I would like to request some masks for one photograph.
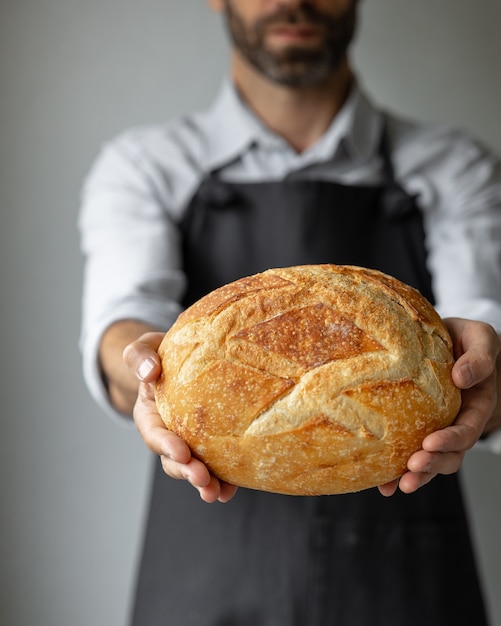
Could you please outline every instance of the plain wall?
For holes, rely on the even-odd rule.
[[[0,171],[1,388],[2,428],[0,439],[0,623],[12,626],[125,626],[138,556],[152,461],[134,429],[120,428],[94,405],[82,382],[78,345],[82,262],[76,226],[80,187],[103,142],[130,125],[160,121],[211,102],[226,67],[226,45],[219,19],[210,13],[205,2],[170,0],[3,0],[0,9]],[[364,83],[380,103],[421,120],[450,121],[468,128],[501,154],[500,0],[421,0],[365,0],[355,60]],[[466,460],[464,476],[481,567],[495,624],[501,625],[501,540],[499,535],[501,458],[472,451]]]

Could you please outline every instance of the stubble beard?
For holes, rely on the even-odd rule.
[[[352,2],[344,13],[335,17],[320,12],[306,3],[296,8],[285,8],[272,15],[262,18],[254,23],[251,27],[247,27],[232,5],[231,0],[225,0],[226,26],[233,44],[243,58],[265,77],[275,83],[294,88],[306,87],[317,84],[325,80],[339,68],[354,37],[356,29],[356,17],[357,1]],[[320,27],[325,34],[321,43],[313,47],[297,46],[290,46],[279,51],[270,49],[265,44],[266,29],[276,24],[310,24]]]

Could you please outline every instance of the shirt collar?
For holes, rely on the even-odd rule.
[[[211,107],[202,115],[200,120],[206,140],[206,161],[209,169],[213,170],[226,165],[240,156],[256,142],[261,124],[259,120],[241,100],[231,80],[226,79]]]
[[[222,167],[237,159],[254,145],[273,146],[282,146],[286,149],[287,145],[283,138],[271,132],[247,106],[240,96],[231,80],[226,78],[212,106],[202,116],[201,121],[206,130],[207,166],[212,170]],[[319,141],[300,156],[305,162],[316,161],[326,161],[333,158],[340,149],[344,149],[353,160],[363,161],[374,155],[379,147],[379,140],[384,116],[372,103],[364,92],[359,82],[355,81],[348,99],[325,133]]]

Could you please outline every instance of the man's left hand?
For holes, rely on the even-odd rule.
[[[458,471],[464,458],[466,451],[472,448],[482,435],[488,433],[501,426],[501,408],[497,402],[497,390],[498,384],[497,365],[501,347],[501,342],[499,337],[491,326],[485,323],[456,318],[449,318],[444,321],[452,337],[456,361],[452,371],[453,382],[462,392],[462,404],[459,414],[452,425],[429,435],[423,440],[422,449],[411,456],[407,464],[407,470],[398,480],[379,486],[380,492],[386,496],[394,495],[398,487],[403,493],[412,493],[429,482],[438,474],[452,474]]]

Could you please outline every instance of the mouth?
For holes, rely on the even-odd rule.
[[[317,40],[322,36],[323,31],[319,26],[308,24],[278,24],[274,25],[268,29],[268,37],[274,41],[283,43],[283,44],[306,43],[310,43]]]

